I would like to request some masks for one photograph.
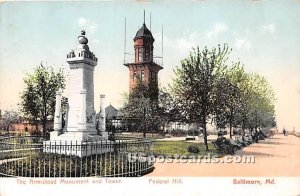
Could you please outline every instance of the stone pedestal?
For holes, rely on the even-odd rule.
[[[47,153],[51,153],[67,155],[72,155],[80,157],[90,156],[91,155],[98,154],[102,154],[115,151],[114,150],[114,146],[113,142],[106,140],[102,140],[93,142],[89,141],[88,142],[80,141],[72,141],[53,140],[55,141],[49,140],[51,141],[45,141],[43,144],[43,152]]]
[[[97,64],[98,59],[96,57],[89,49],[87,44],[88,40],[85,36],[85,31],[82,31],[80,36],[78,38],[79,43],[76,49],[71,51],[67,56],[67,61],[70,66],[70,72],[69,74],[70,78],[68,102],[67,124],[63,131],[62,130],[61,98],[61,92],[57,92],[56,97],[56,105],[54,119],[54,130],[56,131],[50,133],[50,141],[45,141],[44,143],[45,147],[54,143],[56,147],[51,147],[52,150],[48,150],[44,149],[44,152],[58,152],[58,148],[62,149],[57,145],[61,143],[73,144],[78,143],[85,145],[87,148],[91,148],[92,144],[98,141],[107,140],[108,136],[105,130],[105,113],[103,104],[103,100],[100,109],[104,115],[101,124],[101,135],[96,128],[96,113],[94,107],[94,69]],[[89,155],[84,153],[79,150],[69,150],[68,153],[75,154],[82,156]],[[104,148],[103,150],[97,152],[105,152]]]

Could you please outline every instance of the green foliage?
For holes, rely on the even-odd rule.
[[[248,96],[247,97],[248,111],[248,117],[249,118],[245,119],[245,124],[246,128],[255,130],[258,128],[269,127],[267,126],[273,127],[276,125],[275,120],[275,110],[274,106],[275,98],[274,93],[269,83],[264,77],[257,74],[249,74],[249,81],[247,91]]]
[[[214,96],[215,94],[214,115],[214,119],[215,123],[218,128],[224,128],[229,126],[230,130],[230,138],[232,135],[232,127],[237,125],[237,114],[241,112],[241,83],[247,79],[247,76],[240,62],[238,62],[227,68],[220,74],[216,81],[216,86]]]
[[[195,129],[191,129],[187,131],[187,135],[193,136],[197,136],[201,133],[197,130]]]
[[[22,111],[25,118],[37,124],[39,121],[43,121],[43,130],[45,134],[45,130],[47,119],[52,119],[54,114],[55,106],[55,100],[56,92],[60,89],[64,90],[65,86],[65,77],[61,68],[57,72],[50,66],[45,66],[41,64],[41,65],[35,67],[34,72],[30,74],[27,74],[23,80],[25,85],[25,88],[21,94],[21,101],[20,106]],[[61,104],[64,106],[64,102]]]
[[[187,151],[188,149],[188,152],[196,154],[200,152],[199,146],[194,144],[190,145],[189,144]]]
[[[181,66],[175,69],[175,73],[176,77],[173,79],[173,83],[171,87],[172,91],[174,94],[180,108],[181,112],[185,117],[189,123],[197,122],[203,125],[204,131],[204,140],[207,151],[208,149],[207,140],[206,125],[209,118],[214,112],[215,101],[216,103],[215,97],[218,97],[214,94],[217,84],[218,78],[225,68],[225,63],[228,57],[227,56],[229,52],[228,46],[224,44],[224,47],[220,47],[209,50],[205,47],[205,49],[201,51],[198,47],[191,52],[189,57],[181,61]]]
[[[151,86],[151,82],[149,85],[145,83],[140,80],[139,79],[136,86],[129,95],[125,95],[124,102],[124,106],[121,111],[122,111],[124,120],[131,126],[129,129],[135,131],[142,131],[145,133],[148,131],[159,131],[161,126],[162,126],[172,118],[169,116],[173,116],[175,108],[171,108],[172,103],[172,99],[171,95],[164,91],[160,91],[156,93],[155,89]]]
[[[185,136],[186,136],[186,131],[181,129],[175,129],[171,131],[171,135],[176,137]]]
[[[9,134],[9,128],[12,123],[15,123],[19,121],[20,119],[20,117],[17,111],[13,110],[6,110],[2,116],[3,122],[4,127]]]
[[[209,119],[219,128],[230,127],[230,136],[232,136],[232,127],[252,130],[256,130],[259,128],[276,126],[274,104],[275,99],[274,93],[269,83],[264,77],[257,74],[251,74],[246,72],[239,61],[228,67],[227,62],[229,51],[228,47],[225,43],[224,47],[213,48],[209,51],[206,47],[201,51],[199,47],[191,52],[189,57],[185,59],[181,62],[181,66],[175,69],[175,77],[171,86],[172,92],[175,96],[175,102],[178,103],[180,113],[184,115],[188,123],[201,123],[204,129],[204,141],[207,147],[207,142],[206,125]]]

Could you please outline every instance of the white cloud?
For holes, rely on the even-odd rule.
[[[227,31],[228,30],[228,26],[226,24],[222,23],[219,23],[215,24],[213,28],[211,29],[213,30],[211,30],[206,33],[206,37],[209,39],[212,39],[222,33]]]
[[[180,53],[185,54],[186,52],[191,50],[193,48],[191,47],[196,47],[198,42],[199,42],[199,37],[197,32],[193,32],[188,35],[189,36],[183,36],[187,38],[180,38],[175,41],[176,45],[176,47]]]
[[[237,49],[248,49],[248,51],[251,47],[251,42],[247,39],[238,38],[235,40],[235,44],[234,44]]]
[[[267,24],[269,25],[265,25],[261,26],[261,29],[262,33],[266,33],[274,35],[272,34],[274,34],[276,30],[276,26],[273,24]]]
[[[262,35],[266,35],[271,37],[276,40],[278,39],[276,35],[276,28],[275,24],[270,24],[266,25],[262,25],[260,28],[260,32]]]
[[[252,32],[247,29],[242,32],[235,32],[233,33],[235,38],[234,43],[235,48],[238,50],[242,49],[247,50],[248,50],[252,48],[253,34],[254,36],[253,32]]]
[[[79,18],[78,21],[78,26],[84,29],[89,33],[93,34],[96,30],[97,29],[97,25],[94,21],[84,18]]]

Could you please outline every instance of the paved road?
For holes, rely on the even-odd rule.
[[[255,163],[179,163],[155,163],[155,170],[146,176],[180,176],[185,177],[200,176],[223,176],[227,177],[234,176],[263,176],[300,177],[300,138],[292,135],[286,136],[280,135],[276,135],[272,138],[261,141],[236,152],[237,155],[255,155]],[[223,157],[222,160],[226,159],[228,157]]]

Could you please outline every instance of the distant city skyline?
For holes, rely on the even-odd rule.
[[[266,77],[272,86],[276,94],[276,117],[279,130],[284,127],[290,131],[295,127],[296,131],[300,131],[300,5],[299,1],[270,1],[235,1],[227,2],[221,1],[210,1],[166,2],[6,2],[0,4],[0,93],[0,110],[16,108],[19,101],[19,94],[24,87],[22,79],[26,73],[32,73],[34,67],[42,62],[57,69],[63,67],[67,76],[69,69],[66,59],[66,54],[77,45],[77,38],[82,29],[86,29],[86,35],[89,40],[89,46],[99,59],[98,65],[95,69],[95,109],[99,112],[99,97],[100,93],[106,94],[106,105],[111,104],[118,108],[122,105],[122,92],[128,92],[128,69],[123,65],[124,55],[124,21],[126,16],[127,25],[126,52],[133,53],[133,39],[136,33],[143,23],[143,10],[146,10],[146,25],[150,29],[149,18],[150,11],[152,17],[151,30],[155,40],[154,45],[154,55],[161,56],[161,29],[163,24],[164,32],[164,68],[159,74],[160,87],[166,87],[172,80],[174,68],[180,65],[180,61],[187,57],[192,47],[216,47],[220,44],[227,43],[232,49],[229,62],[240,60],[248,72],[255,72]],[[68,88],[63,94],[68,95]]]

